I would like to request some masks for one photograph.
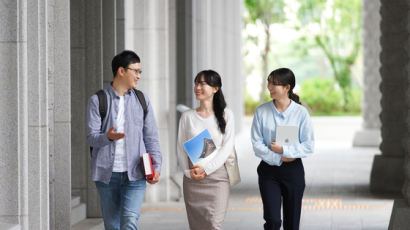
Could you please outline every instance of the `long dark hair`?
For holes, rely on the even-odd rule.
[[[287,68],[280,68],[271,72],[268,77],[268,82],[274,85],[280,85],[285,86],[290,85],[290,89],[288,93],[288,97],[292,100],[299,104],[301,104],[300,100],[298,95],[293,92],[294,87],[296,82],[294,73],[289,69]]]
[[[194,82],[196,83],[200,83],[201,79],[202,75],[203,76],[203,80],[210,86],[219,88],[218,89],[218,91],[214,94],[213,99],[213,108],[218,124],[220,130],[224,135],[226,126],[226,122],[224,118],[224,109],[226,108],[226,104],[223,93],[221,89],[222,85],[221,77],[220,76],[216,71],[210,70],[203,70],[196,75]]]

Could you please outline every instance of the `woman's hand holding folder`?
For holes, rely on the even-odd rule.
[[[198,165],[194,165],[192,169],[190,171],[191,178],[195,180],[199,180],[203,179],[206,175],[206,173],[203,168],[202,166]]]

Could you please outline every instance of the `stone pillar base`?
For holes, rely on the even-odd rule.
[[[147,184],[147,188],[145,193],[144,202],[145,203],[154,203],[164,201],[178,201],[181,199],[182,195],[182,184],[181,184],[181,188],[180,185],[175,181],[173,177],[167,178],[163,177],[156,185],[151,185]],[[181,182],[182,183],[182,173],[176,175],[181,175]]]
[[[370,181],[370,191],[375,194],[392,195],[400,195],[401,191],[404,181],[404,158],[400,157],[393,157],[381,155],[375,155],[372,167]]]
[[[15,225],[11,224],[3,223],[0,222],[0,229],[9,230],[20,230],[20,226],[19,225]]]
[[[380,145],[381,141],[381,133],[379,129],[364,129],[356,132],[353,141],[353,146],[356,147],[377,147]]]
[[[388,230],[405,230],[409,229],[410,223],[410,207],[404,199],[400,199],[394,201],[391,217]]]
[[[182,171],[178,171],[172,174],[174,175],[171,176],[172,184],[174,185],[173,194],[174,195],[171,199],[173,200],[180,201],[183,199],[183,177],[184,175]],[[173,198],[175,199],[172,199]]]
[[[101,218],[102,216],[101,212],[100,199],[99,194],[94,182],[93,182],[90,177],[88,183],[88,188],[87,193],[88,191],[87,202],[87,218]]]

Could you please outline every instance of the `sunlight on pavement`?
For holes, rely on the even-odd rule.
[[[307,199],[302,199],[302,210],[360,210],[383,209],[389,210],[392,208],[391,205],[371,205],[365,204],[367,205],[355,204],[344,204],[342,198],[311,198]],[[144,207],[141,211],[185,211],[185,207]],[[240,207],[229,207],[228,210],[231,211],[244,211],[259,210],[263,210],[262,206],[252,207],[254,206],[244,207],[238,206]],[[243,203],[252,204],[262,204],[262,201],[260,197],[248,197],[243,200]]]
[[[302,202],[302,209],[305,210],[327,210],[331,209],[338,210],[344,210],[348,209],[352,210],[361,209],[391,209],[391,205],[361,205],[355,204],[351,205],[351,204],[347,205],[343,204],[342,199],[343,198],[311,198],[307,199],[303,199]],[[262,203],[262,201],[260,197],[248,197],[243,201],[246,203]]]

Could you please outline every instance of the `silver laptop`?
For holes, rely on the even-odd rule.
[[[283,145],[287,145],[297,143],[299,143],[299,127],[297,126],[277,126],[276,129],[276,142],[277,142]]]

